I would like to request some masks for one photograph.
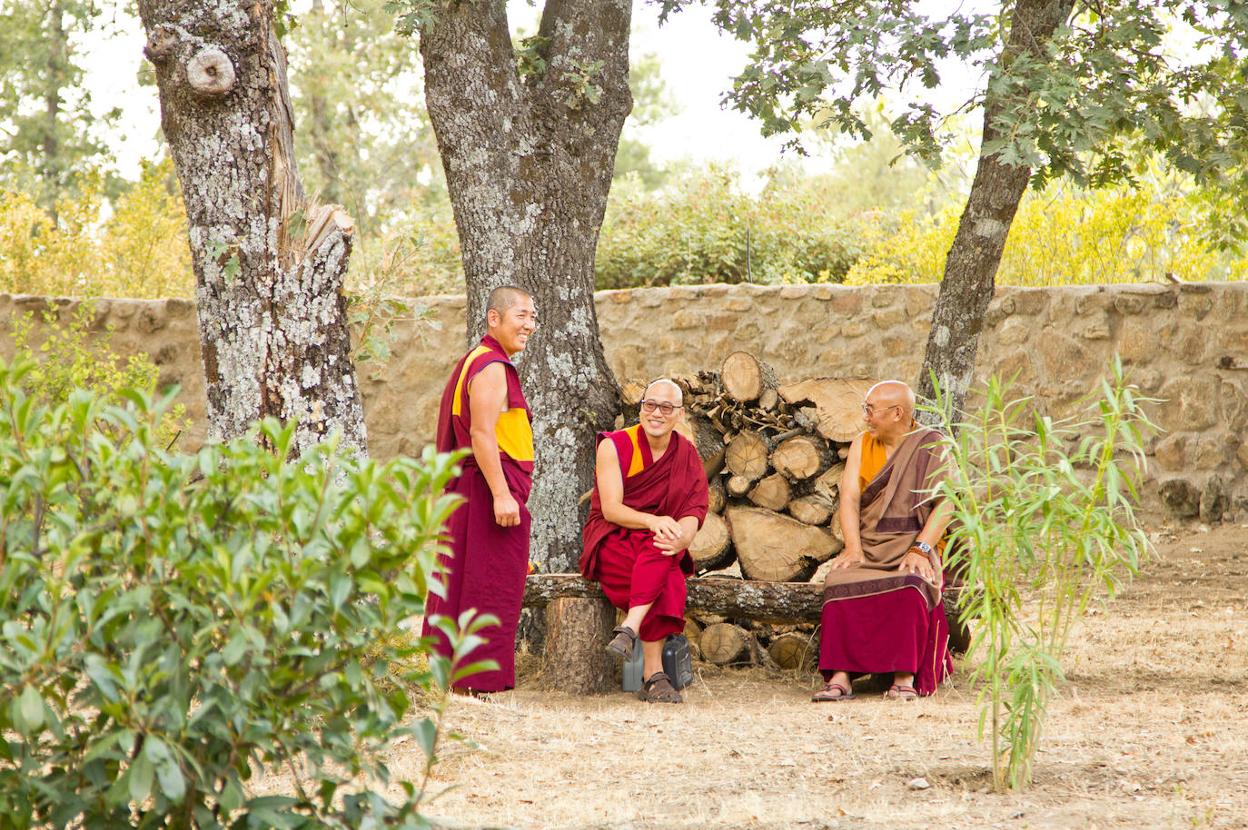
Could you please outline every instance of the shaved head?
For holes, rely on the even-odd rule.
[[[493,310],[502,315],[517,302],[522,299],[531,297],[525,290],[513,285],[505,285],[492,289],[488,299],[486,312]]]
[[[652,389],[661,388],[665,388],[670,389],[674,396],[672,402],[678,404],[683,404],[683,389],[671,379],[665,378],[653,380],[646,388],[642,398],[650,398]]]
[[[874,404],[878,407],[901,406],[905,416],[912,416],[916,407],[916,400],[913,390],[905,383],[898,380],[886,380],[877,383],[868,390],[865,397],[868,403]]]

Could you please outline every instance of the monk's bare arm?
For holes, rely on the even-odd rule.
[[[680,525],[671,517],[657,516],[630,508],[623,503],[623,481],[617,452],[612,441],[604,440],[599,443],[596,455],[596,480],[603,517],[609,522],[620,527],[649,530],[655,534],[656,541],[674,541],[680,534]]]
[[[505,367],[500,361],[486,365],[469,383],[469,403],[471,418],[470,435],[473,455],[486,480],[493,497],[493,508],[496,524],[505,527],[517,526],[520,522],[519,504],[511,493],[502,469],[496,434],[496,425],[507,399],[507,385]]]
[[[844,549],[833,562],[832,568],[846,568],[864,560],[860,536],[860,493],[859,476],[861,466],[862,438],[860,434],[851,444],[839,485],[840,519],[844,541]]]

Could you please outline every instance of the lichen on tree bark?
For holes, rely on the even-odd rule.
[[[519,362],[527,395],[535,414],[537,456],[534,487],[529,504],[533,519],[532,557],[547,570],[573,570],[580,543],[579,495],[592,484],[594,434],[611,426],[619,408],[618,388],[602,352],[593,300],[595,250],[611,181],[620,132],[633,102],[628,85],[628,48],[632,4],[623,0],[547,0],[538,33],[544,73],[519,75],[503,2],[439,4],[436,22],[420,34],[427,104],[443,162],[461,244],[468,291],[467,324],[470,341],[482,332],[488,291],[501,284],[515,283],[532,293],[542,322]]]
[[[333,430],[340,430],[344,447],[358,455],[367,452],[361,400],[352,363],[343,285],[353,240],[353,221],[337,206],[314,206],[304,198],[293,153],[293,123],[286,77],[285,53],[273,29],[274,3],[268,0],[255,3],[140,0],[140,15],[149,40],[144,52],[155,67],[160,96],[163,130],[181,183],[188,216],[188,233],[197,283],[197,303],[212,437],[225,440],[245,432],[256,420],[268,416],[299,421],[295,450],[299,454]]]

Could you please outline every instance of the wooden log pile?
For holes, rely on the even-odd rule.
[[[773,369],[753,354],[739,350],[726,358],[717,372],[703,371],[691,378],[674,378],[684,391],[686,435],[697,444],[711,483],[711,514],[689,549],[700,576],[778,583],[822,583],[822,566],[843,549],[839,518],[839,484],[850,442],[862,429],[861,402],[871,382],[818,377],[782,385]],[[790,669],[812,668],[816,654],[815,619],[766,619],[760,615],[711,613],[691,601],[689,635],[705,659],[720,665],[768,662]]]
[[[740,350],[727,357],[717,372],[703,371],[691,378],[672,378],[684,389],[685,421],[678,429],[698,447],[710,485],[709,514],[689,549],[698,574],[688,581],[686,633],[696,655],[719,666],[758,664],[804,673],[816,669],[823,580],[830,560],[844,548],[839,518],[839,485],[850,443],[863,429],[861,404],[871,382],[821,377],[780,385],[774,371],[752,354]],[[608,691],[611,664],[600,645],[607,640],[611,610],[597,585],[572,574],[539,574],[528,577],[524,606],[548,608],[547,667],[556,687],[575,694]],[[645,383],[625,381],[621,387],[624,404],[636,406],[644,393]],[[955,625],[954,650],[966,651],[967,630]],[[574,626],[559,624],[578,604],[586,604]],[[587,651],[562,642],[576,638],[592,645]],[[561,640],[553,650],[549,639]]]

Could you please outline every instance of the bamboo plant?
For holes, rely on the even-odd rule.
[[[993,378],[984,386],[982,406],[960,420],[951,417],[947,398],[939,391],[929,411],[940,420],[945,435],[946,477],[933,492],[954,507],[947,571],[959,573],[964,584],[955,602],[960,617],[974,632],[967,662],[973,664],[972,680],[980,686],[979,738],[990,735],[994,786],[999,790],[1024,788],[1032,781],[1033,765],[1049,703],[1064,678],[1063,661],[1072,630],[1095,598],[1113,597],[1151,551],[1137,515],[1138,483],[1146,467],[1145,440],[1158,430],[1141,408],[1151,402],[1126,381],[1117,358],[1098,392],[1075,416],[1058,420],[1041,413],[1035,399],[1009,397],[1009,384]]]

